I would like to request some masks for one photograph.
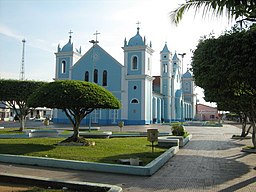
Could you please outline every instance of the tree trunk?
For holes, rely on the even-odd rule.
[[[252,126],[252,122],[246,132],[245,137],[249,134]]]
[[[253,129],[252,136],[252,142],[255,149],[256,149],[256,127],[254,119],[253,118],[252,125]]]
[[[20,115],[19,117],[20,127],[19,131],[23,132],[25,128],[25,119],[26,117],[24,115]]]
[[[77,140],[79,137],[79,126],[77,122],[76,123],[73,127],[73,132],[74,130],[73,136],[74,140]]]
[[[247,126],[246,119],[247,119],[246,114],[242,119],[241,117],[242,123],[242,128],[241,137],[245,137],[246,131],[246,124]]]

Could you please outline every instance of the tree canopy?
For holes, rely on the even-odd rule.
[[[72,142],[73,141],[77,140],[79,136],[79,127],[81,120],[95,109],[120,109],[121,105],[117,98],[110,92],[104,88],[100,86],[93,83],[89,82],[74,80],[60,80],[53,82],[49,83],[42,87],[30,97],[29,102],[30,107],[45,107],[61,109],[64,111],[68,118],[71,122],[73,126],[74,134],[72,138]]]
[[[45,84],[45,82],[35,81],[29,81],[9,80],[5,80],[1,79],[0,82],[0,101],[1,101],[9,107],[14,110],[20,121],[20,131],[23,131],[24,129],[25,120],[26,116],[30,113],[30,109],[27,104],[27,101],[30,95],[36,91],[37,89]]]
[[[201,8],[203,9],[203,13],[202,17],[204,17],[209,14],[212,13],[212,15],[217,17],[226,14],[229,19],[235,18],[238,21],[245,21],[256,22],[256,1],[254,0],[187,0],[186,2],[182,4],[176,9],[170,13],[171,20],[176,24],[177,24],[181,21],[183,16],[185,12],[191,9],[195,9],[195,14],[198,13]]]
[[[249,113],[251,119],[254,124],[253,141],[254,146],[256,145],[255,136],[256,98],[256,44],[256,25],[252,25],[249,30],[234,28],[217,38],[213,37],[202,39],[197,46],[192,59],[192,67],[196,85],[197,85],[204,89],[205,93],[205,97],[207,101],[216,102],[221,104],[222,110],[230,110],[231,105],[237,105],[234,109]]]

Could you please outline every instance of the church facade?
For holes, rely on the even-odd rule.
[[[124,121],[125,125],[140,125],[164,122],[181,121],[188,119],[193,119],[195,116],[195,103],[194,84],[192,76],[189,71],[182,75],[181,65],[181,61],[176,53],[172,54],[165,43],[163,49],[160,53],[160,76],[152,76],[152,56],[154,51],[151,42],[147,45],[146,38],[141,37],[138,26],[136,35],[129,39],[128,42],[125,38],[123,48],[124,54],[124,64],[120,63],[104,50],[98,43],[98,41],[91,41],[94,45],[82,56],[81,49],[75,49],[70,36],[67,44],[61,48],[59,45],[56,54],[56,60],[55,80],[61,80],[66,79],[79,80],[93,82],[105,88],[114,94],[121,101],[122,108],[118,110],[97,109],[87,116],[82,122],[82,124],[116,125],[119,121]],[[59,110],[54,110],[53,119],[54,123],[68,123],[68,120],[63,112]]]

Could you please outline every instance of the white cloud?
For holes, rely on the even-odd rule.
[[[48,42],[43,39],[35,38],[28,35],[27,36],[29,37],[25,37],[25,35],[23,35],[19,34],[12,29],[7,27],[8,26],[0,25],[0,34],[1,34],[8,37],[12,38],[16,40],[21,41],[24,39],[26,40],[26,45],[39,49],[45,51],[52,52],[53,50],[51,43]]]
[[[3,25],[0,25],[0,32],[1,34],[18,40],[24,39],[24,36],[21,35],[16,33],[16,32],[7,27]]]

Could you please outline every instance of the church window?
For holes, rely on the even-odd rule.
[[[189,83],[187,81],[185,84],[185,91],[189,91]]]
[[[88,82],[89,80],[89,72],[87,70],[85,73],[85,79],[84,80]]]
[[[137,86],[134,86],[133,89],[136,90],[137,88]]]
[[[98,83],[98,70],[96,68],[94,71],[94,83]]]
[[[61,66],[61,73],[66,73],[66,62],[64,61],[62,61]]]
[[[133,99],[132,98],[131,103],[136,104],[140,103],[139,102],[137,99]]]
[[[168,68],[167,64],[164,64],[164,69],[163,70],[165,74],[166,72],[167,74]]]
[[[164,59],[165,58],[168,56],[164,55]]]
[[[103,80],[102,84],[103,86],[107,86],[107,71],[105,69],[103,72]]]
[[[138,59],[135,55],[132,59],[132,70],[137,70],[138,68]]]
[[[150,70],[150,58],[148,58],[148,70]]]

